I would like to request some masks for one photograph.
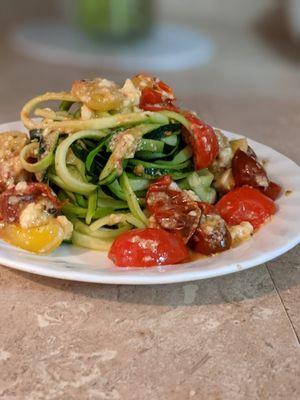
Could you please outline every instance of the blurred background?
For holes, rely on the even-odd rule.
[[[291,136],[297,135],[300,124],[300,69],[300,0],[94,0],[59,0],[55,1],[25,0],[1,0],[0,35],[0,122],[19,119],[19,109],[28,98],[45,91],[68,90],[73,80],[85,77],[101,76],[121,82],[126,78],[141,70],[155,73],[172,86],[179,99],[214,125],[230,130],[239,131],[251,137],[265,142],[297,159],[299,155],[292,142],[282,144],[274,139],[287,130]]]

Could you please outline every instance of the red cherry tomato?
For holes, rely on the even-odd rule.
[[[17,222],[21,213],[26,206],[31,202],[35,202],[42,199],[47,199],[52,205],[54,210],[58,210],[62,205],[62,204],[52,192],[50,187],[48,185],[41,183],[33,183],[27,183],[26,188],[22,191],[16,191],[15,187],[7,190],[0,195],[0,220],[7,222]]]
[[[197,252],[205,255],[209,255],[224,251],[230,248],[232,242],[230,233],[227,227],[225,222],[219,215],[216,210],[215,206],[205,202],[197,202],[198,205],[202,212],[199,225],[191,239],[190,238],[189,244],[193,250]]]
[[[216,205],[216,209],[229,226],[239,224],[243,221],[247,221],[251,223],[255,229],[261,225],[272,215],[276,212],[276,207],[274,202],[255,188],[249,186],[245,186],[233,190],[222,197],[220,201]]]
[[[108,256],[114,263],[116,265],[120,267],[147,267],[179,263],[189,259],[189,253],[180,235],[178,234],[171,233],[161,229],[145,228],[147,229],[135,229],[124,233],[117,237],[110,249]]]
[[[173,103],[175,99],[173,91],[166,83],[156,78],[149,76],[140,74],[136,76],[132,79],[133,83],[141,90],[141,94],[139,107],[144,110],[149,111],[159,111],[163,110],[176,111],[180,111]]]
[[[210,166],[217,156],[219,152],[218,141],[215,133],[212,127],[203,122],[191,113],[185,113],[185,117],[190,123],[190,129],[185,131],[184,134],[185,139],[192,149],[194,153],[194,164],[196,171]]]
[[[211,214],[217,214],[216,210],[214,205],[204,202],[199,202],[199,201],[197,202],[198,206],[201,210],[204,215]]]
[[[190,197],[175,184],[170,176],[166,175],[151,184],[147,193],[147,207],[154,219],[155,225],[172,232],[179,232],[182,236],[185,243],[187,242],[194,233],[200,221],[201,211],[196,202],[190,199]]]
[[[250,155],[239,149],[235,153],[232,162],[232,171],[234,179],[236,186],[242,186],[247,185],[252,186],[258,188],[265,188],[268,186],[269,182],[266,171],[264,169],[256,160],[256,159],[250,156]]]
[[[217,214],[209,214],[205,215],[202,215],[199,226],[189,242],[189,244],[193,250],[197,252],[205,255],[209,255],[217,253],[222,252],[229,249],[231,245],[232,241],[230,233],[228,229],[224,220]]]
[[[281,186],[272,181],[270,181],[267,187],[268,188],[263,189],[262,192],[263,193],[268,197],[275,201],[279,196],[282,190]]]

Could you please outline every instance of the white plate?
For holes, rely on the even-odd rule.
[[[45,276],[78,281],[115,284],[161,284],[196,280],[223,275],[249,268],[260,264],[279,256],[289,250],[300,242],[300,167],[289,159],[271,148],[249,139],[249,144],[254,148],[259,157],[267,161],[267,169],[269,176],[282,185],[284,190],[292,190],[291,196],[287,196],[283,194],[277,202],[279,209],[277,213],[269,223],[264,226],[248,241],[238,247],[212,257],[204,258],[192,262],[176,265],[143,269],[137,268],[126,269],[114,267],[103,252],[91,251],[65,244],[49,256],[37,256],[15,248],[0,241],[0,263],[9,267]],[[0,125],[0,132],[13,129],[24,130],[20,122]],[[239,135],[223,131],[230,138],[237,138]]]

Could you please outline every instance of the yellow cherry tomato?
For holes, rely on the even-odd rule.
[[[25,229],[19,225],[13,224],[9,224],[0,230],[0,238],[12,245],[26,250],[31,252],[40,254],[45,253],[49,253],[55,250],[62,243],[64,236],[64,232],[62,226],[54,219],[42,226]]]

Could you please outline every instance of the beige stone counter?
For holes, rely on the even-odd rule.
[[[193,399],[216,400],[286,400],[300,399],[300,262],[300,246],[266,265],[224,277],[191,283],[146,287],[84,284],[44,278],[0,267],[0,398],[11,400],[59,399],[152,400],[178,400]],[[179,92],[186,103],[214,125],[242,133],[271,146],[300,163],[300,112],[299,71],[297,65],[273,52],[254,35],[220,28],[211,32],[219,41],[220,50],[211,64],[199,70],[163,75]],[[18,119],[18,110],[26,99],[39,92],[67,88],[75,78],[100,74],[119,79],[125,77],[124,73],[101,71],[90,71],[47,64],[23,57],[11,49],[2,34],[0,44],[0,122]],[[226,58],[226,48],[231,54]]]

